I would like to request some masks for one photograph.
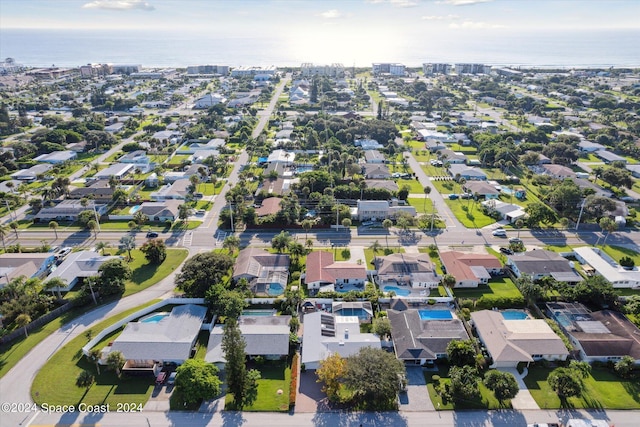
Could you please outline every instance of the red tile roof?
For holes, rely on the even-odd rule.
[[[488,254],[465,253],[454,251],[449,251],[447,252],[441,252],[440,257],[447,273],[453,275],[457,281],[468,280],[476,280],[477,276],[473,272],[470,267],[475,266],[481,266],[490,269],[498,269],[502,267],[501,263],[495,256]]]
[[[364,266],[359,264],[343,262],[334,262],[333,253],[324,251],[313,251],[307,257],[306,276],[305,283],[319,282],[334,283],[339,279],[366,279],[366,270]]]

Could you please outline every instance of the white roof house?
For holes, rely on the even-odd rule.
[[[600,249],[588,246],[582,247],[574,248],[574,252],[577,260],[584,264],[588,264],[600,275],[604,277],[612,284],[614,288],[636,288],[640,287],[640,270],[636,267],[628,270],[622,267],[614,260]]]
[[[112,176],[116,177],[118,180],[130,173],[136,168],[136,164],[126,163],[116,163],[98,172],[89,179],[108,179]]]
[[[67,282],[67,287],[59,289],[62,291],[68,291],[72,289],[81,278],[92,277],[98,275],[99,269],[105,262],[119,257],[113,256],[104,256],[100,255],[96,252],[90,251],[71,252],[60,265],[54,268],[47,278],[47,280],[58,277]]]
[[[50,153],[40,155],[34,158],[34,160],[40,162],[53,164],[57,164],[72,160],[78,157],[76,151],[55,151]]]
[[[226,102],[227,100],[223,95],[219,94],[207,94],[195,101],[193,108],[198,109],[204,109]]]
[[[492,368],[516,367],[518,363],[523,362],[529,363],[538,360],[566,360],[569,353],[561,339],[543,319],[506,320],[500,311],[482,310],[471,313],[472,320],[480,339],[487,349],[493,361]]]
[[[306,368],[313,370],[317,369],[322,361],[332,354],[337,353],[344,358],[356,354],[363,347],[381,348],[380,338],[374,334],[360,332],[360,322],[358,316],[339,316],[329,313],[319,311],[313,313],[309,313],[304,316],[304,330],[303,335],[302,358],[301,362],[305,364]]]
[[[502,219],[509,221],[511,223],[515,222],[518,219],[526,217],[526,212],[518,205],[503,202],[499,200],[493,199],[489,199],[480,203],[488,209],[496,211],[500,213]]]
[[[33,181],[37,179],[39,175],[41,175],[53,168],[52,164],[37,164],[27,169],[23,169],[13,173],[11,176],[14,179],[22,181]]]
[[[293,164],[295,159],[296,155],[295,153],[279,149],[273,151],[268,157],[267,163],[272,163],[276,162],[281,163]]]

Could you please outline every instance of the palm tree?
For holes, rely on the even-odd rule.
[[[306,239],[305,245],[308,249],[310,251],[314,244],[313,240],[311,239]]]
[[[94,232],[94,239],[98,238],[97,237],[97,233],[98,225],[96,221],[94,220],[90,220],[87,224],[87,228],[91,231],[89,232]]]
[[[50,221],[49,224],[49,228],[54,230],[56,240],[58,239],[57,230],[57,229],[59,226],[59,224],[55,221]]]
[[[84,388],[86,389],[85,394],[91,386],[95,383],[95,378],[93,374],[86,370],[82,370],[79,374],[76,379],[75,385],[80,388]]]
[[[517,229],[518,229],[518,233],[517,237],[520,238],[520,230],[524,225],[524,221],[521,219],[517,219],[514,224]]]
[[[15,322],[18,327],[23,327],[24,329],[25,337],[29,337],[28,336],[27,326],[31,323],[32,320],[30,315],[25,313],[22,313],[16,317]]]
[[[570,222],[568,218],[564,217],[559,220],[559,221],[563,229],[567,230]]]
[[[240,246],[240,238],[234,235],[230,235],[225,238],[223,242],[223,248],[227,249],[231,255],[232,254],[233,254],[235,250],[239,248]]]
[[[605,246],[607,238],[608,238],[611,233],[612,232],[616,231],[618,227],[617,223],[610,218],[606,217],[604,217],[600,219],[599,224],[603,232],[607,230],[607,233],[603,242],[603,246]]]
[[[388,240],[388,230],[393,226],[393,222],[389,219],[385,219],[382,223],[382,227],[386,230],[387,230],[387,234],[385,236],[387,249],[389,249]]]
[[[382,247],[378,241],[379,240],[375,240],[371,245],[369,248],[370,249],[373,251],[374,255],[378,253],[382,248]]]
[[[53,277],[45,282],[42,287],[46,290],[56,291],[58,295],[58,299],[60,300],[62,299],[61,292],[61,288],[66,288],[67,284],[63,278],[59,277]]]
[[[308,232],[313,226],[313,221],[310,219],[306,219],[302,221],[301,225],[304,230],[305,230],[305,239],[308,239]]]
[[[4,224],[0,224],[0,238],[2,241],[4,251],[6,252],[6,247],[5,238],[7,234],[8,231],[6,226]]]
[[[127,250],[129,259],[130,260],[132,259],[131,252],[131,250],[135,249],[136,245],[135,239],[134,237],[129,235],[126,235],[121,238],[119,242],[122,249]]]
[[[97,243],[96,244],[96,249],[101,252],[101,253],[104,257],[104,252],[106,248],[110,247],[110,243],[102,241]]]
[[[425,186],[424,188],[425,200],[424,198],[423,211],[427,212],[426,211],[426,201],[430,194],[432,190],[430,186]]]
[[[98,348],[93,348],[93,349],[89,351],[89,353],[88,357],[91,361],[95,363],[97,374],[100,375],[100,367],[99,362],[101,358],[101,350]]]
[[[17,239],[18,237],[18,231],[19,225],[17,221],[12,221],[9,225],[10,228],[15,232],[16,236]]]
[[[303,244],[293,240],[291,241],[290,241],[288,245],[288,249],[295,264],[297,264],[300,258],[301,257],[305,255],[307,253],[305,248]]]

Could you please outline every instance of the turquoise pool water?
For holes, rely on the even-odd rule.
[[[276,296],[280,295],[284,293],[284,288],[278,283],[271,283],[267,291],[267,294],[271,296]]]
[[[395,286],[385,286],[383,289],[384,292],[389,292],[393,291],[396,295],[401,296],[409,296],[411,293],[411,291],[407,289],[403,289]]]
[[[505,320],[524,320],[528,318],[528,316],[525,312],[521,311],[513,310],[510,310],[506,311],[502,311],[501,314]]]
[[[142,208],[142,206],[141,205],[138,205],[131,207],[129,211],[130,214],[134,214]]]
[[[368,318],[369,317],[369,313],[365,310],[361,308],[344,308],[339,310],[338,309],[335,313],[336,315],[347,316],[357,316],[359,319],[364,320]]]
[[[243,310],[242,313],[243,316],[274,316],[275,314],[275,310]]]
[[[141,323],[157,323],[163,319],[169,316],[169,313],[156,313],[141,319],[140,320]]]
[[[444,320],[453,319],[453,316],[451,312],[447,310],[418,310],[419,314],[421,320]]]

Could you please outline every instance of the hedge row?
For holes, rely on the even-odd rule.
[[[295,404],[297,391],[298,373],[298,360],[299,356],[298,353],[294,353],[292,360],[291,367],[291,377],[289,399],[289,407],[292,408]]]

